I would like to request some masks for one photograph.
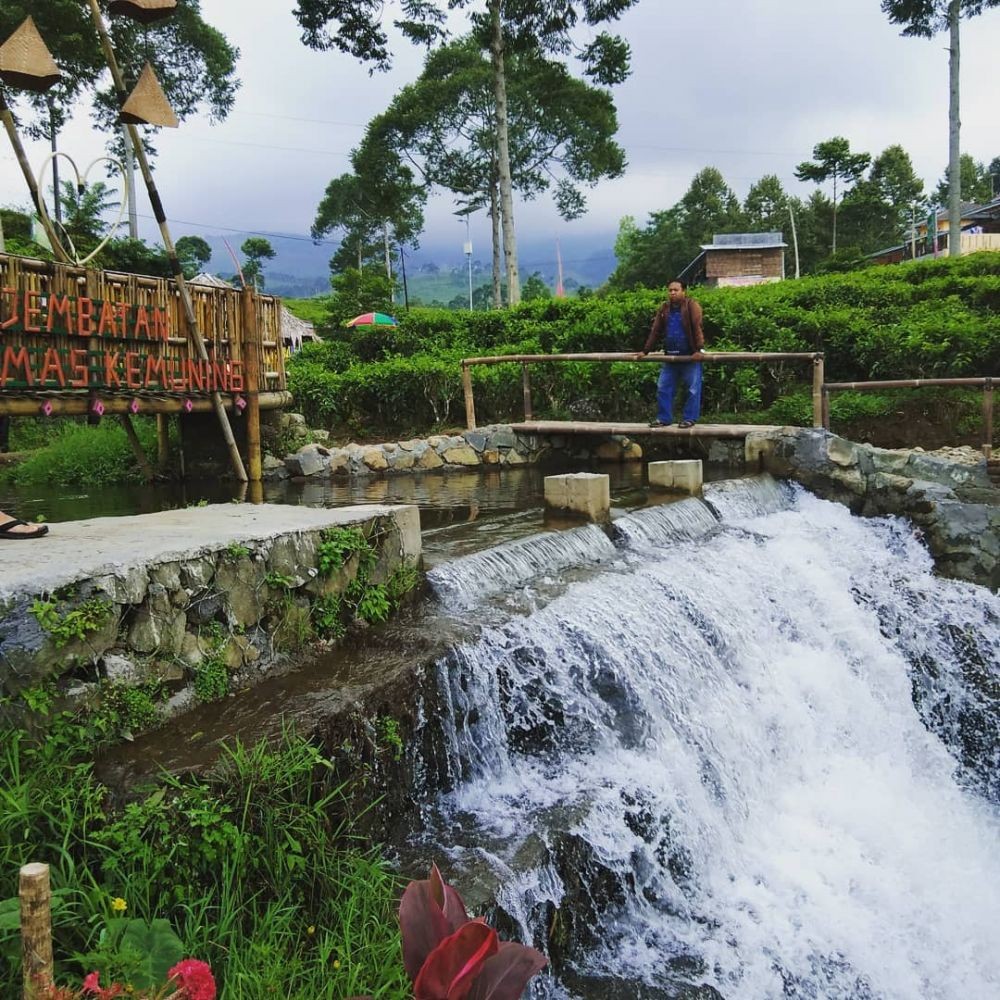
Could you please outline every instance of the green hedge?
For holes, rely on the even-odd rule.
[[[693,293],[704,306],[707,348],[711,350],[825,351],[828,381],[978,375],[997,371],[1000,363],[1000,254],[983,252],[952,260],[948,258],[736,289],[696,289]],[[411,433],[461,423],[463,409],[459,360],[476,354],[548,353],[638,350],[644,342],[653,313],[665,295],[662,290],[642,290],[584,299],[545,300],[502,311],[468,313],[417,308],[404,315],[398,327],[350,330],[340,339],[306,347],[289,364],[289,385],[309,422],[340,434],[387,435]],[[531,367],[536,416],[625,419],[649,416],[655,392],[656,365],[552,364]],[[745,419],[800,392],[808,375],[801,365],[706,366],[705,373],[705,413]],[[479,422],[517,419],[521,411],[520,369],[514,364],[472,369]]]

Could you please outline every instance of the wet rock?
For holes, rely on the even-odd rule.
[[[333,449],[330,454],[329,467],[329,472],[331,475],[345,472],[349,467],[350,457],[346,451],[342,449]]]
[[[214,577],[216,566],[215,558],[211,556],[206,556],[199,558],[191,559],[180,563],[180,577],[182,586],[191,592],[205,589]]]
[[[409,451],[399,451],[392,454],[390,462],[391,468],[395,471],[404,471],[412,469],[416,463],[417,459],[413,452]]]
[[[500,428],[493,431],[489,436],[488,443],[488,447],[499,450],[513,448],[517,442],[514,433],[508,428]]]
[[[153,582],[163,587],[168,591],[176,591],[181,588],[180,577],[180,564],[175,562],[157,564],[150,570],[149,579]]]
[[[479,456],[475,450],[467,445],[451,447],[444,451],[443,457],[446,463],[455,465],[466,466],[478,466],[480,462]]]
[[[216,587],[224,596],[224,607],[228,613],[230,625],[256,623],[261,616],[263,601],[263,564],[252,563],[248,560],[242,559],[235,563],[223,562],[218,567],[215,583]]]
[[[108,654],[103,657],[104,674],[109,683],[116,684],[139,685],[149,678],[146,672],[131,659],[120,654]]]
[[[223,607],[223,596],[217,592],[204,592],[190,600],[187,609],[187,616],[190,622],[195,626],[207,624],[219,617]]]
[[[262,475],[265,480],[278,480],[288,478],[289,472],[284,461],[276,456],[265,454],[262,460]]]
[[[186,629],[186,616],[184,612],[178,612],[171,603],[168,594],[162,588],[154,592],[153,588],[159,586],[154,584],[146,601],[137,611],[128,632],[128,645],[139,653],[155,653],[170,655],[180,651]]]
[[[300,477],[307,477],[320,474],[326,471],[329,465],[329,450],[322,446],[317,444],[307,444],[293,455],[286,457],[285,463],[290,475]]]
[[[118,573],[94,578],[93,583],[94,588],[107,596],[112,602],[123,605],[132,604],[140,604],[145,598],[149,582],[149,573],[146,567],[140,566],[135,566]]]
[[[366,467],[373,471],[381,471],[388,468],[388,464],[385,453],[381,447],[372,447],[365,449],[362,459]]]
[[[418,460],[416,468],[427,470],[439,468],[445,464],[442,459],[433,448],[429,448]]]
[[[475,451],[479,453],[484,452],[488,438],[488,434],[479,430],[465,431],[464,438],[465,442]]]
[[[520,465],[525,464],[527,460],[519,451],[513,450],[508,451],[504,457],[503,464],[508,465]]]

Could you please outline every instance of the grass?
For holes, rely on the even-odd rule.
[[[88,486],[140,482],[142,477],[122,426],[116,422],[104,421],[96,427],[60,419],[45,439],[41,430],[30,425],[25,431],[18,428],[19,422],[15,421],[11,448],[18,451],[33,439],[39,446],[23,461],[10,467],[5,473],[6,478],[17,485]],[[153,462],[156,457],[156,430],[154,421],[147,418],[133,418],[133,424],[146,453]]]
[[[214,770],[200,778],[167,777],[125,806],[113,806],[85,751],[95,736],[85,720],[63,714],[48,717],[37,740],[20,729],[0,731],[0,901],[15,895],[19,866],[32,860],[49,862],[58,904],[53,920],[58,981],[76,985],[92,967],[121,976],[128,956],[106,953],[112,898],[126,900],[128,918],[169,920],[184,946],[184,954],[210,962],[223,1000],[344,998],[366,993],[380,1000],[402,1000],[409,995],[394,912],[401,885],[376,852],[353,836],[346,787],[335,777],[332,764],[316,746],[287,732],[278,744],[229,745]],[[18,932],[0,923],[0,999],[20,997]]]

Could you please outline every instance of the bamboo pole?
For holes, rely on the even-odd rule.
[[[143,400],[143,411],[149,414],[155,413],[165,415],[192,412],[200,413],[211,412],[214,408],[212,400],[204,397],[189,399],[190,411],[183,399],[174,397],[158,399]],[[0,391],[0,415],[21,416],[39,416],[41,401],[39,397],[15,396]],[[85,395],[70,397],[50,397],[51,416],[86,416],[89,411],[89,398]],[[285,407],[292,401],[292,394],[286,391],[259,393],[261,410],[267,410]],[[130,412],[131,398],[122,396],[110,397],[101,396],[106,415],[115,415]]]
[[[155,478],[155,472],[147,457],[132,423],[130,414],[126,412],[119,415],[119,419],[124,429],[135,458],[147,482],[152,482]]]
[[[694,359],[690,356],[678,356],[655,353],[641,356],[635,353],[604,353],[536,354],[518,354],[467,358],[462,361],[463,366],[477,366],[510,363],[545,363],[566,361],[601,362],[608,363],[628,361],[658,363],[687,363]],[[711,362],[734,362],[794,360],[813,363],[816,352],[721,352],[717,353],[704,353],[696,360]]]
[[[33,863],[20,867],[19,878],[20,920],[22,946],[23,996],[27,1000],[35,996],[39,988],[53,983],[54,970],[51,925],[51,891],[48,864]]]
[[[462,361],[462,378],[466,415],[467,429],[471,430],[476,428],[476,419],[471,372],[468,362]]]
[[[14,121],[12,113],[6,101],[2,88],[0,88],[0,115],[17,160],[27,185],[40,221],[51,244],[52,250],[57,259],[66,263],[70,263],[70,257],[60,241],[48,214]],[[54,195],[58,200],[58,189]]]
[[[160,473],[166,470],[169,460],[169,416],[165,413],[156,413],[157,439],[157,463]]]
[[[813,359],[813,383],[812,390],[813,428],[824,428],[823,408],[824,387],[824,355],[816,354]]]
[[[991,380],[987,377],[970,377],[966,378],[943,378],[871,381],[857,382],[825,383],[826,391],[839,391],[846,390],[863,391],[883,389],[957,386],[976,387],[981,387]]]
[[[531,390],[530,374],[528,364],[524,363],[522,366],[522,384],[524,408],[524,417],[525,421],[531,421],[533,417],[532,397]]]
[[[249,481],[254,482],[262,480],[262,464],[259,389],[259,335],[256,310],[256,296],[253,290],[246,288],[241,292],[242,302],[243,324],[244,368],[247,400],[246,419],[246,429]]]
[[[983,451],[985,459],[989,462],[992,456],[994,396],[994,388],[992,378],[985,379],[983,398],[983,413],[984,435]]]
[[[163,207],[138,130],[133,124],[126,124],[125,128],[128,132],[147,190],[150,201],[170,263],[191,337],[202,360],[210,360],[199,327],[191,298],[169,229]],[[120,106],[124,105],[127,98],[124,82],[97,0],[89,0],[90,9],[112,77]],[[211,399],[228,450],[233,471],[239,481],[247,482],[247,476],[220,393],[213,392]]]
[[[822,425],[825,430],[830,430],[830,395],[825,385],[822,394]]]

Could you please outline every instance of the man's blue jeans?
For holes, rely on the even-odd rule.
[[[673,406],[675,391],[678,383],[682,383],[688,392],[683,408],[682,416],[685,421],[696,422],[700,415],[702,380],[702,364],[697,362],[662,364],[657,387],[658,421],[668,424],[673,422]]]

